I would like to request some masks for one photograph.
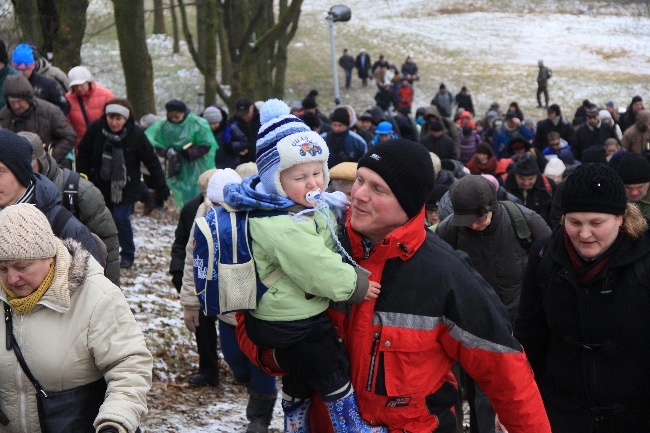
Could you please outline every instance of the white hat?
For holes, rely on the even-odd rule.
[[[558,158],[551,158],[548,162],[544,170],[544,174],[548,176],[558,176],[562,174],[566,168],[563,162]]]
[[[242,179],[233,169],[228,168],[224,169],[218,169],[209,179],[206,196],[213,203],[224,203],[224,196],[223,191],[226,184],[231,183],[241,183]]]
[[[70,81],[70,86],[80,85],[86,82],[92,82],[92,75],[86,67],[82,66],[76,66],[71,69],[68,73],[68,77]]]

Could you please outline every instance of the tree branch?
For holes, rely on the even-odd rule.
[[[185,36],[187,45],[192,58],[202,75],[205,75],[205,67],[202,60],[199,56],[193,42],[192,36],[189,29],[185,7],[184,0],[178,0],[181,15],[181,19],[184,36]]]

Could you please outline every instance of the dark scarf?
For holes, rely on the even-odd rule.
[[[490,156],[485,164],[481,163],[477,157],[474,157],[475,167],[479,170],[480,174],[488,174],[495,175],[497,168],[497,161],[494,156]],[[474,174],[476,173],[471,173]]]
[[[102,127],[102,132],[106,138],[104,148],[104,152],[102,158],[102,164],[100,170],[100,176],[103,180],[111,182],[111,199],[112,203],[117,204],[121,203],[122,199],[122,192],[127,180],[125,161],[122,142],[128,133],[129,129],[126,125],[118,135]]]
[[[608,248],[596,257],[590,260],[586,260],[580,256],[579,252],[576,249],[566,231],[564,229],[564,244],[570,258],[573,267],[578,277],[578,281],[582,284],[589,282],[599,274],[612,258],[620,245],[623,242],[624,236],[621,232],[609,248]]]

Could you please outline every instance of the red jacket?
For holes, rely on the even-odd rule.
[[[104,109],[107,102],[115,98],[114,94],[107,88],[98,84],[93,82],[88,92],[80,97],[83,103],[87,114],[89,123],[101,117],[104,113]],[[77,145],[81,140],[87,129],[87,126],[80,106],[78,97],[72,91],[66,92],[66,98],[70,104],[71,109],[67,116],[67,118],[77,135]]]
[[[449,368],[458,360],[487,394],[502,422],[510,433],[550,433],[550,427],[542,401],[531,370],[522,348],[512,335],[506,310],[492,288],[469,264],[464,253],[455,251],[434,234],[424,228],[424,210],[407,223],[391,233],[365,258],[360,235],[352,230],[348,219],[347,230],[350,250],[355,261],[371,272],[371,279],[382,283],[379,299],[352,306],[335,304],[328,311],[333,323],[344,340],[349,354],[351,380],[357,394],[360,413],[366,422],[377,425],[387,425],[390,432],[428,433],[433,432],[454,432],[456,420],[452,409],[457,398],[456,384]],[[325,425],[328,421],[324,419],[318,425]]]
[[[397,104],[399,108],[410,108],[412,104],[413,100],[413,88],[410,86],[400,86],[397,90],[397,94],[399,95],[399,99]]]

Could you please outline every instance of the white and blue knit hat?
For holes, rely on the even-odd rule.
[[[265,102],[260,112],[261,126],[259,130],[256,146],[256,162],[262,183],[267,193],[288,197],[280,183],[280,172],[297,164],[319,161],[323,163],[324,189],[329,185],[329,176],[327,164],[329,153],[328,147],[322,137],[312,130],[299,118],[290,114],[290,107],[282,101],[277,99],[271,99]]]

